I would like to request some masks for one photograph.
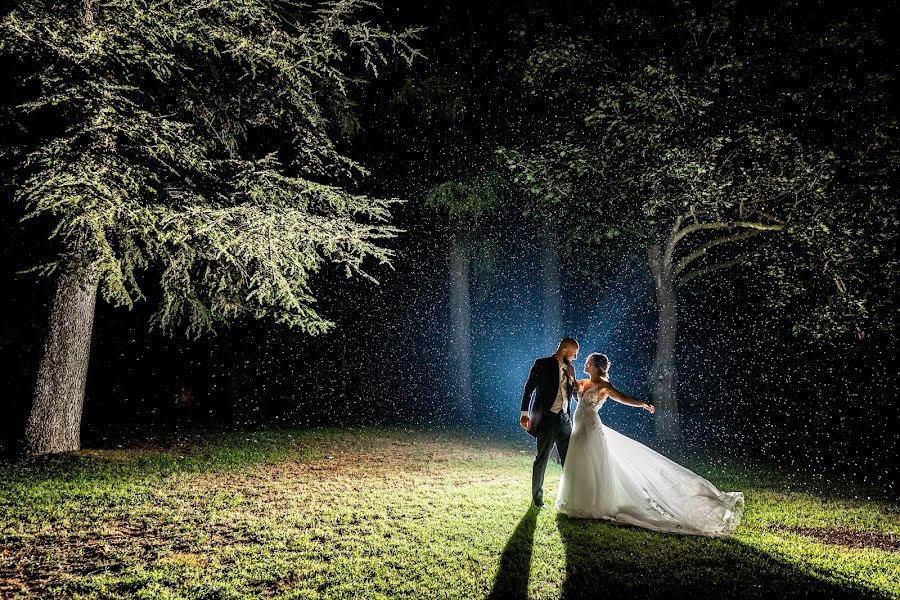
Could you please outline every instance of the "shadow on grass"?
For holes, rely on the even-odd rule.
[[[540,509],[532,504],[520,521],[506,545],[501,555],[499,567],[489,598],[498,600],[503,599],[527,598],[534,535],[538,516]]]
[[[566,577],[561,592],[561,598],[815,598],[885,598],[873,590],[829,581],[811,569],[804,571],[732,538],[708,538],[684,535],[669,535],[587,519],[574,519],[558,513],[556,518],[566,557]]]

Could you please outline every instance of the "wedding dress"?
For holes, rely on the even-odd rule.
[[[565,463],[556,499],[556,507],[559,512],[574,517],[603,519],[663,532],[713,536],[728,536],[737,527],[743,513],[744,501],[742,492],[721,492],[712,483],[638,442],[602,424],[598,412],[607,396],[600,397],[598,388],[594,387],[579,396]]]

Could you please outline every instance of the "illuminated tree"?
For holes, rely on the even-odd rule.
[[[33,455],[77,449],[97,289],[113,305],[128,306],[145,297],[139,281],[144,276],[160,289],[161,301],[151,322],[169,334],[181,329],[194,337],[236,317],[266,318],[316,335],[333,325],[316,311],[310,277],[329,262],[345,266],[346,273],[366,276],[364,262],[386,263],[392,255],[382,244],[396,232],[387,224],[391,200],[353,193],[354,184],[367,172],[336,149],[335,136],[356,126],[350,94],[365,74],[377,75],[380,66],[398,57],[410,62],[417,52],[408,45],[417,32],[391,33],[374,24],[364,12],[376,6],[361,0],[330,1],[313,10],[288,3],[238,0],[209,3],[157,3],[140,0],[86,0],[82,3],[20,0],[1,22],[0,49],[19,64],[21,76],[9,83],[24,101],[13,111],[23,135],[5,142],[5,153],[14,156],[15,196],[26,208],[26,218],[52,219],[59,257],[39,270],[58,279],[25,438],[26,452]]]

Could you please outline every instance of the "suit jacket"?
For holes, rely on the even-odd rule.
[[[530,435],[537,436],[540,431],[542,415],[549,413],[559,391],[559,363],[555,356],[551,356],[537,359],[532,366],[529,376],[524,388],[521,410],[529,412],[530,421],[528,431]],[[569,385],[565,380],[562,384],[567,387],[565,393],[567,405],[566,412],[571,413],[571,402],[575,397],[577,393],[575,385]]]

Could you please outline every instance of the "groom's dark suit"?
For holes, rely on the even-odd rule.
[[[542,504],[544,474],[552,446],[556,444],[561,462],[565,462],[571,428],[570,409],[572,400],[576,395],[576,386],[568,384],[568,377],[561,378],[561,367],[554,355],[538,359],[534,362],[524,389],[521,410],[529,412],[529,424],[528,433],[537,437],[537,454],[533,466],[532,491],[534,504]],[[562,386],[563,410],[557,413],[551,411]]]

